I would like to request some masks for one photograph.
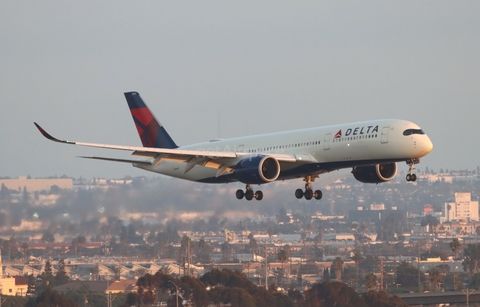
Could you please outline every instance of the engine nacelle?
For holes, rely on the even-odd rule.
[[[388,163],[384,164],[378,164],[370,166],[355,167],[352,173],[357,180],[363,183],[379,183],[389,181],[393,179],[396,175],[398,170],[397,163]]]
[[[244,183],[249,184],[259,184],[271,182],[276,180],[280,174],[280,165],[277,159],[273,157],[269,156],[256,156],[240,161],[235,167],[235,171],[233,175],[236,179]]]

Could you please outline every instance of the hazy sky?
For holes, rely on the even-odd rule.
[[[419,168],[473,169],[480,165],[480,2],[473,1],[121,1],[0,1],[0,86],[2,91],[0,176],[30,175],[34,177],[58,175],[111,178],[126,175],[151,175],[125,164],[79,159],[80,155],[128,157],[125,153],[57,144],[44,139],[32,125],[35,120],[53,135],[71,140],[141,146],[123,95],[125,91],[138,91],[177,143],[183,145],[221,137],[230,137],[382,118],[399,118],[413,121],[422,127],[434,142],[434,151],[422,160]],[[401,163],[401,171],[408,167]]]

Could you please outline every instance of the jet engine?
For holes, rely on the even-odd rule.
[[[357,180],[363,183],[379,183],[389,181],[393,179],[396,175],[398,170],[397,163],[393,163],[377,164],[376,165],[368,166],[355,167],[352,172],[356,180]]]
[[[278,160],[273,157],[269,156],[260,156],[260,155],[245,159],[241,161],[235,166],[235,170],[233,176],[238,180],[244,183],[249,184],[261,184],[271,182],[276,180],[280,174],[280,165]]]

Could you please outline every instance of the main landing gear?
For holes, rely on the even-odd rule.
[[[255,198],[259,201],[263,199],[263,192],[259,190],[254,193],[253,189],[251,184],[247,184],[246,186],[245,193],[242,189],[238,189],[236,192],[236,195],[237,199],[243,199],[245,196],[245,199],[249,201]]]
[[[322,198],[322,194],[321,190],[317,190],[314,192],[311,187],[311,182],[313,182],[314,181],[316,177],[312,176],[308,176],[304,178],[305,183],[306,181],[305,187],[305,191],[301,190],[303,189],[298,189],[295,191],[295,195],[297,199],[301,199],[301,198],[305,197],[306,200],[310,200],[314,197],[315,199],[319,200]]]
[[[409,166],[409,174],[406,175],[406,180],[409,182],[415,182],[417,178],[416,174],[413,173],[414,168],[415,170],[414,164],[419,163],[419,160],[417,159],[410,159],[412,160],[408,160],[407,163]]]

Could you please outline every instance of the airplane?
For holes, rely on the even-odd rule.
[[[380,183],[390,181],[396,176],[398,168],[397,162],[405,161],[410,168],[405,180],[413,182],[418,178],[413,172],[416,164],[434,148],[431,140],[419,126],[409,121],[394,119],[384,119],[289,131],[225,139],[216,139],[206,142],[179,147],[151,112],[137,91],[124,93],[142,143],[143,147],[78,142],[55,138],[44,130],[40,125],[34,123],[43,136],[52,141],[73,145],[129,151],[136,156],[144,159],[122,159],[92,156],[83,158],[129,163],[138,168],[169,176],[192,181],[207,183],[223,183],[240,182],[246,185],[245,190],[239,188],[235,194],[237,199],[263,200],[263,191],[254,191],[253,185],[260,185],[280,180],[303,178],[306,187],[295,191],[296,199],[322,199],[322,190],[313,190],[312,183],[322,174],[345,168],[352,168],[352,173],[355,179],[363,183]]]

